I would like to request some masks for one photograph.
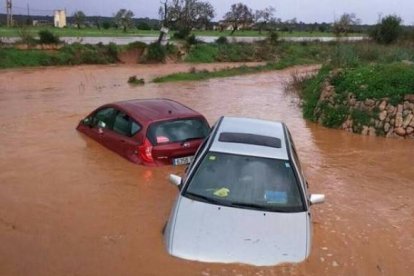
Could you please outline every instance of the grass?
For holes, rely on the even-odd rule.
[[[281,42],[275,45],[265,42],[259,42],[255,43],[237,43],[219,44],[215,43],[209,44],[200,44],[193,46],[190,50],[185,62],[196,63],[229,62],[248,62],[255,61],[276,62],[281,59],[290,60],[295,64],[300,64],[301,62],[305,64],[322,62],[329,58],[329,53],[332,52],[332,45],[325,43],[311,42],[313,43],[303,43]]]
[[[329,32],[313,32],[297,31],[292,32],[278,32],[280,37],[334,37],[334,34]],[[267,36],[268,32],[264,31],[261,33],[255,30],[246,30],[244,31],[236,31],[232,36],[250,37]],[[231,36],[231,31],[222,31],[224,32],[210,30],[212,31],[194,31],[193,33],[198,36]],[[358,33],[352,33],[347,36],[364,36],[364,34]]]
[[[321,69],[317,75],[305,81],[303,85],[302,84],[303,89],[301,93],[303,101],[303,113],[305,118],[316,122],[320,115],[320,109],[315,109],[317,108],[322,89],[324,83],[326,79],[329,75],[332,67],[325,66],[321,68]]]
[[[266,66],[256,66],[252,67],[244,66],[239,66],[241,67],[230,68],[214,71],[203,70],[199,71],[191,70],[190,72],[186,72],[176,73],[161,77],[158,77],[153,80],[153,82],[158,83],[170,82],[187,81],[194,81],[205,80],[213,78],[222,78],[254,73],[261,72],[266,70]]]
[[[276,46],[268,45],[258,45],[256,49],[249,48],[251,55],[246,55],[246,59],[233,59],[235,51],[239,50],[242,44],[227,44],[223,45],[211,44],[203,44],[195,46],[185,61],[198,63],[203,62],[236,61],[268,61],[267,65],[252,66],[254,67],[243,66],[213,71],[201,70],[203,71],[190,70],[190,72],[182,72],[156,78],[153,81],[157,83],[168,82],[205,80],[215,78],[222,78],[240,75],[251,74],[275,70],[280,70],[290,66],[320,63],[327,58],[325,54],[330,52],[326,49],[333,47],[329,45],[321,43],[306,44],[300,43],[282,43]],[[256,52],[260,52],[260,56],[256,55]],[[278,52],[278,57],[273,55]],[[248,47],[252,47],[251,43]]]
[[[107,45],[101,44],[94,45],[77,43],[64,45],[62,48],[55,50],[38,50],[36,49],[22,50],[10,47],[0,47],[0,68],[11,68],[41,66],[62,65],[97,64],[111,64],[119,62],[118,55],[126,51],[137,50],[141,53],[140,62],[145,63],[157,63],[164,62],[167,56],[177,56],[178,48],[174,45],[169,43],[165,46],[154,44],[147,45],[141,42],[134,42],[127,45],[118,46],[112,43]],[[35,41],[33,48],[39,41]]]
[[[59,36],[64,37],[118,37],[141,36],[159,36],[159,30],[139,30],[135,28],[127,30],[127,32],[123,32],[123,30],[111,28],[106,30],[102,28],[100,30],[96,28],[86,28],[78,29],[74,27],[63,28],[43,27],[28,27],[27,30],[35,37],[40,30],[48,29]],[[279,32],[280,37],[334,37],[333,33],[323,32]],[[0,37],[18,37],[21,28],[17,28],[0,27]],[[193,33],[197,36],[230,36],[232,31],[194,31]],[[263,31],[261,35],[258,31],[249,30],[235,32],[233,36],[240,36],[244,37],[249,36],[255,37],[262,36],[266,36],[267,32]],[[362,34],[349,34],[349,36],[362,36]]]
[[[353,131],[357,133],[361,132],[364,126],[372,126],[372,121],[379,117],[377,108],[372,109],[352,109],[347,104],[348,93],[352,93],[359,102],[368,99],[380,100],[388,97],[389,103],[394,105],[402,103],[405,95],[414,93],[414,65],[405,64],[400,62],[371,64],[373,63],[362,62],[353,67],[342,68],[338,73],[331,74],[332,66],[326,66],[321,69],[319,74],[308,80],[304,81],[303,89],[300,94],[304,102],[303,109],[304,117],[312,121],[318,121],[327,127],[338,128],[349,116],[353,121]],[[324,85],[327,81],[335,87],[335,95],[333,103],[319,100]]]
[[[152,30],[148,31],[143,30],[131,29],[127,30],[127,32],[123,32],[121,29],[109,29],[107,30],[103,29],[91,28],[84,28],[80,29],[70,27],[66,28],[40,27],[29,27],[24,29],[28,32],[34,36],[37,36],[39,31],[44,30],[48,30],[61,37],[119,37],[142,36],[159,36],[159,31]],[[19,33],[22,28],[14,28],[0,27],[0,37],[19,37]]]
[[[223,78],[236,76],[263,72],[275,70],[280,70],[295,65],[284,62],[280,62],[278,63],[269,63],[265,65],[251,66],[247,66],[245,65],[237,67],[218,70],[213,71],[203,70],[199,71],[192,69],[188,72],[184,72],[176,73],[160,77],[155,78],[152,82],[159,83],[169,82],[190,81],[195,81],[206,80],[214,78]]]
[[[358,100],[373,99],[390,98],[395,102],[401,101],[404,95],[413,93],[414,89],[414,66],[400,63],[393,63],[389,64],[375,64],[361,65],[355,68],[348,68],[343,71],[334,77],[330,82],[335,86],[337,95],[345,94],[352,92]]]
[[[71,45],[67,45],[60,49],[55,51],[29,50],[22,50],[11,48],[0,48],[0,68],[11,68],[26,67],[41,66],[64,65],[95,64],[108,64],[117,62],[117,57],[118,49],[114,44],[106,45],[89,45],[73,44]]]
[[[258,53],[260,49],[253,44],[241,43],[232,43],[230,44],[201,44],[193,46],[185,60],[186,62],[195,63],[201,63],[224,62],[239,62],[260,61],[264,61],[264,59],[258,57]],[[266,58],[265,60],[270,60],[270,58]]]
[[[14,49],[0,49],[0,68],[15,68],[19,67],[40,66],[55,65],[56,63],[54,61],[57,55],[38,50],[25,50],[25,51]]]

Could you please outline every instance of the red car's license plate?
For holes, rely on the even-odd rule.
[[[185,157],[173,159],[173,165],[177,166],[178,165],[183,165],[191,163],[192,159],[193,161],[194,156],[188,156],[186,157]]]

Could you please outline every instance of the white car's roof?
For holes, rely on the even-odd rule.
[[[254,156],[284,160],[289,160],[286,143],[284,128],[283,123],[258,119],[231,117],[224,117],[222,120],[210,149],[210,151],[234,154]],[[256,136],[269,137],[274,139],[272,140],[280,140],[280,144],[279,147],[259,145],[253,143],[229,142],[223,142],[220,138],[222,133],[241,134],[251,134]]]

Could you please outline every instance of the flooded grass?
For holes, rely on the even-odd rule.
[[[294,64],[278,63],[271,63],[264,65],[253,66],[249,66],[243,65],[238,67],[232,68],[228,68],[215,71],[211,71],[205,70],[197,71],[191,70],[187,72],[176,73],[161,77],[158,77],[153,80],[154,83],[172,82],[187,81],[194,81],[205,80],[215,78],[223,78],[236,76],[243,75],[252,74],[274,70],[280,70],[292,65]]]
[[[286,58],[276,62],[269,62],[263,65],[249,66],[243,65],[238,67],[232,68],[227,68],[213,71],[203,70],[204,71],[191,70],[188,72],[182,72],[170,74],[165,76],[157,77],[152,82],[159,83],[168,82],[191,81],[197,81],[210,79],[217,78],[223,78],[257,73],[284,69],[292,66],[299,65],[304,65],[315,64],[319,61],[314,59],[296,58]]]

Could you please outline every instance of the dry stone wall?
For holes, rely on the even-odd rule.
[[[377,99],[367,99],[359,102],[353,93],[349,93],[347,99],[339,104],[336,98],[335,87],[326,82],[319,100],[319,104],[328,104],[334,108],[340,105],[348,108],[348,114],[340,127],[349,132],[359,133],[363,135],[376,136],[384,136],[388,138],[409,138],[414,139],[414,94],[406,95],[403,102],[395,104],[389,98]],[[356,110],[367,116],[365,124],[361,125],[352,115]],[[319,117],[322,118],[323,114]]]

